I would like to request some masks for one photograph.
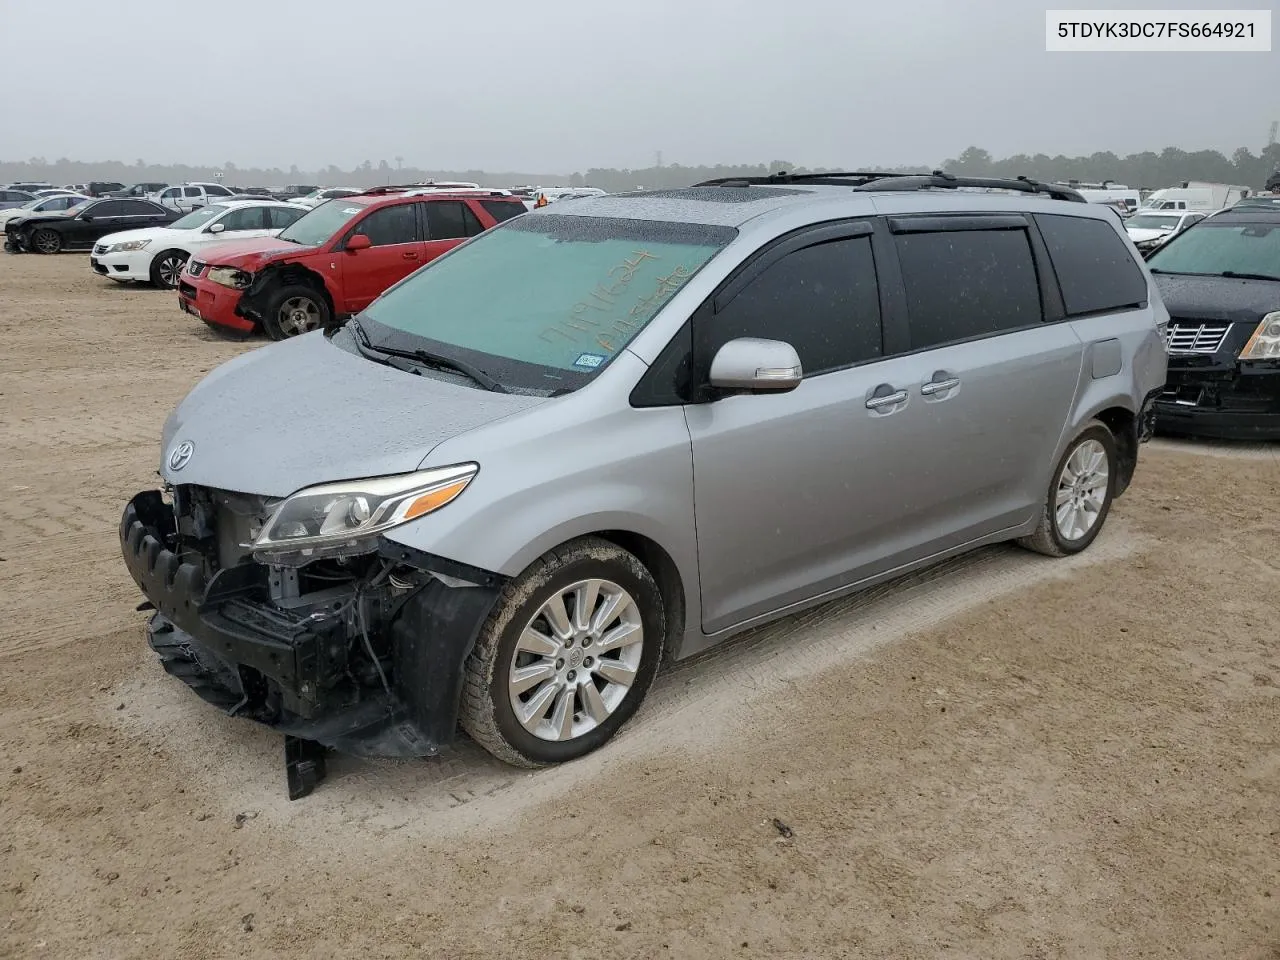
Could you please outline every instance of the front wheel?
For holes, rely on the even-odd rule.
[[[153,260],[150,267],[150,280],[153,286],[163,289],[175,289],[178,285],[180,276],[189,256],[182,250],[166,250],[157,255]]]
[[[1114,436],[1105,425],[1095,420],[1086,427],[1067,448],[1054,473],[1038,527],[1033,534],[1018,541],[1024,547],[1050,556],[1061,557],[1081,552],[1089,546],[1100,533],[1113,500],[1116,480],[1116,446]]]
[[[263,327],[270,339],[279,341],[328,326],[331,320],[331,314],[326,297],[315,288],[308,285],[294,284],[282,288],[269,297],[263,315]]]
[[[534,767],[575,759],[603,745],[637,711],[656,675],[664,647],[666,615],[660,592],[652,576],[634,555],[599,538],[584,538],[547,553],[505,588],[468,658],[460,719],[465,732],[497,758],[519,766]]]
[[[40,229],[35,232],[31,239],[31,245],[33,249],[42,254],[56,254],[62,250],[62,238],[58,232],[50,229]]]

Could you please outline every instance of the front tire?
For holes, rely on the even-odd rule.
[[[651,574],[635,556],[607,541],[588,536],[545,554],[505,588],[468,657],[460,718],[464,731],[496,758],[518,766],[533,767],[573,760],[601,747],[637,711],[653,681],[662,658],[667,622],[661,594]]]
[[[49,229],[39,229],[31,236],[31,248],[40,254],[55,254],[61,251],[63,245],[61,236],[57,231]]]
[[[329,326],[332,316],[326,297],[314,287],[306,284],[293,284],[282,288],[269,297],[264,310],[262,325],[265,332],[273,340],[279,341]]]
[[[153,260],[150,267],[150,281],[153,286],[162,289],[174,289],[178,286],[179,278],[188,260],[188,254],[183,251],[174,249],[162,251]]]
[[[1103,423],[1093,420],[1070,444],[1055,469],[1038,527],[1034,533],[1017,541],[1024,547],[1049,556],[1062,557],[1082,552],[1097,538],[1104,524],[1113,501],[1117,477],[1117,453],[1114,435]]]

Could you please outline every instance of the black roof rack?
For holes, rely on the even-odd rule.
[[[959,177],[938,171],[926,175],[870,172],[848,172],[813,174],[791,174],[781,172],[765,177],[730,177],[702,182],[694,186],[742,186],[802,183],[817,185],[845,185],[861,191],[893,191],[970,188],[1010,190],[1027,193],[1042,193],[1053,199],[1077,202],[1087,202],[1079,192],[1069,187],[1055,184],[1047,184],[1025,177],[1009,178],[989,178]]]
[[[888,177],[898,176],[898,174],[878,172],[836,172],[795,174],[781,171],[765,176],[735,176],[711,179],[692,185],[696,187],[717,186],[728,186],[777,185],[797,183],[804,183],[820,185],[849,185],[848,181],[852,179],[867,181]]]
[[[475,195],[503,196],[508,195],[508,191],[498,188],[446,187],[432,188],[431,184],[406,184],[402,185],[381,185],[360,191],[359,195],[384,195],[394,193],[416,192],[445,194],[452,192],[464,192]]]

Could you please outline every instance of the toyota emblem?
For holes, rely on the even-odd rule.
[[[168,464],[171,470],[176,471],[182,470],[190,460],[194,452],[194,444],[190,441],[182,441],[173,450],[169,458]]]

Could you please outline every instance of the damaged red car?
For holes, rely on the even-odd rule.
[[[459,244],[498,223],[527,212],[522,201],[504,192],[455,194],[401,187],[383,187],[355,196],[330,200],[304,215],[277,236],[219,244],[200,257],[192,257],[178,284],[180,308],[211,326],[247,336],[260,330],[276,341],[333,325],[364,309],[392,285]]]

